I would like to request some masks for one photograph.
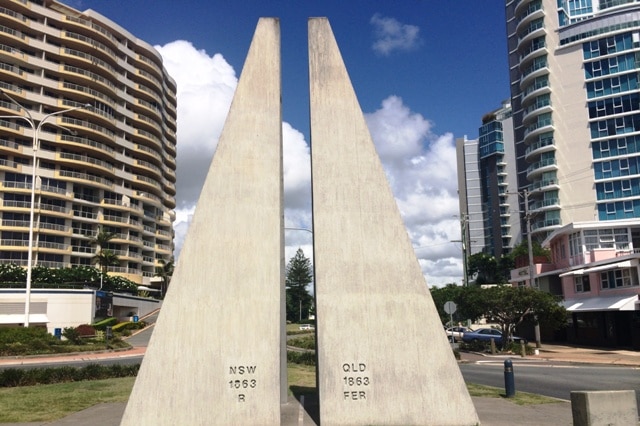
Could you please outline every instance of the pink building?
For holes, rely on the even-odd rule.
[[[637,220],[621,220],[613,222],[587,222],[573,223],[562,227],[551,233],[542,245],[551,251],[551,263],[536,263],[534,269],[534,287],[562,296],[563,304],[569,313],[566,340],[577,344],[640,348],[640,314],[638,266],[640,257],[640,225]],[[511,275],[511,285],[530,286],[529,265],[512,270]]]

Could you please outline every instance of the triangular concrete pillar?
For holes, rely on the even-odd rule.
[[[286,397],[286,357],[285,349],[282,148],[280,41],[279,20],[271,18],[261,18],[258,23],[236,92],[163,306],[123,418],[122,425],[280,425],[280,404]]]
[[[317,323],[318,383],[321,425],[474,425],[480,422],[443,329],[374,146],[329,24],[326,18],[314,18],[309,20],[309,47],[315,288]]]

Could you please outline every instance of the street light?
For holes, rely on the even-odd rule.
[[[12,97],[0,88],[0,94],[4,95],[9,100],[20,109],[24,111],[25,115],[0,116],[0,118],[12,118],[21,119],[27,122],[33,131],[32,149],[33,153],[32,158],[31,204],[30,205],[30,218],[29,231],[28,250],[25,307],[25,316],[24,327],[29,327],[30,307],[31,282],[32,278],[33,240],[35,202],[36,171],[37,153],[39,141],[38,136],[40,130],[47,120],[52,117],[68,112],[84,108],[91,108],[91,104],[88,104],[46,114],[37,124],[30,112]]]

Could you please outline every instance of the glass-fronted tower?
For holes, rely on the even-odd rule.
[[[54,1],[7,0],[0,7],[0,113],[0,121],[0,262],[27,265],[28,237],[30,224],[31,192],[35,188],[33,264],[54,267],[90,265],[96,252],[91,243],[100,229],[116,234],[106,247],[118,256],[118,265],[109,267],[109,271],[141,284],[149,282],[161,260],[169,261],[173,254],[176,165],[176,85],[163,66],[159,53],[151,46],[94,11],[81,12]],[[25,116],[26,110],[37,124],[46,117],[36,138],[32,127],[23,119],[10,117]],[[91,107],[62,112],[90,103]]]

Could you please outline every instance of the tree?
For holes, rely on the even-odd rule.
[[[566,310],[559,302],[555,295],[527,287],[513,287],[509,285],[501,285],[481,290],[478,302],[487,320],[498,324],[505,342],[510,340],[517,326],[527,319],[533,320],[537,317],[540,322],[554,328],[558,328],[566,323]]]
[[[499,284],[506,283],[509,273],[511,263],[508,261],[498,260],[493,256],[486,253],[477,253],[470,256],[467,267],[469,276],[477,275],[475,282],[478,284]]]
[[[509,255],[509,256],[513,261],[520,257],[528,257],[528,242],[525,240],[513,249]],[[532,251],[534,257],[544,257],[547,259],[551,259],[551,254],[549,249],[544,248],[536,241],[532,241]]]
[[[300,247],[293,258],[291,258],[286,268],[286,316],[288,321],[296,322],[302,320],[303,316],[308,318],[308,314],[311,310],[313,305],[313,299],[307,289],[307,285],[311,283],[313,278],[311,263],[309,259],[304,256],[304,253]]]
[[[171,277],[174,271],[174,261],[173,256],[168,262],[163,259],[159,259],[160,266],[157,266],[155,272],[157,276],[161,278],[160,298],[163,299],[165,295],[169,285]]]
[[[448,301],[452,301],[457,304],[456,311],[453,315],[454,321],[463,322],[467,320],[474,321],[481,317],[483,313],[478,302],[479,292],[484,290],[477,286],[467,286],[465,287],[452,283],[440,288],[430,288],[431,295],[443,325],[450,321],[450,315],[444,311],[444,304]]]
[[[91,244],[97,246],[97,251],[93,258],[94,262],[100,265],[102,274],[101,277],[101,288],[105,276],[109,265],[118,265],[119,261],[118,256],[112,251],[105,248],[111,240],[117,235],[113,232],[105,231],[103,227],[99,227],[95,238],[91,242]]]

